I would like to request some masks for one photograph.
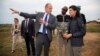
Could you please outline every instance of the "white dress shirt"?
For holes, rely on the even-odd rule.
[[[48,16],[47,13],[45,13],[43,17],[43,20],[45,20],[46,14],[47,16],[47,21],[48,23],[49,17],[49,13]],[[41,33],[43,33],[43,24],[41,24],[39,31]],[[47,35],[47,31],[46,29],[46,33]]]

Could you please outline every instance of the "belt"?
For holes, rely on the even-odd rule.
[[[38,34],[46,35],[48,34],[44,34],[40,32],[38,32]]]

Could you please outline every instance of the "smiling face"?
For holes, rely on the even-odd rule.
[[[78,9],[75,5],[73,5],[69,7],[69,12],[70,16],[75,17],[79,17],[80,15],[80,13]]]
[[[70,7],[69,12],[70,16],[76,16],[76,10],[74,10],[71,8]]]

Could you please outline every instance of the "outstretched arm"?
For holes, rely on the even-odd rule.
[[[32,19],[36,19],[36,14],[30,14],[22,12],[20,12],[14,9],[10,8],[10,9],[12,12],[12,14],[19,14],[21,16],[26,17]]]

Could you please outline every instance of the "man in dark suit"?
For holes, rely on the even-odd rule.
[[[14,12],[12,13],[16,13],[20,15],[21,16],[31,18],[35,18],[36,19],[36,23],[35,27],[37,28],[35,28],[36,32],[36,38],[37,36],[36,41],[36,56],[40,56],[42,51],[42,47],[44,47],[44,56],[49,56],[49,49],[52,38],[52,30],[56,27],[57,21],[55,16],[51,14],[52,10],[52,5],[49,3],[48,2],[45,6],[45,12],[39,12],[36,14],[29,14],[21,12],[20,13],[17,11],[13,9],[10,9]]]
[[[31,54],[30,49],[33,49],[32,50],[32,55],[35,56],[35,51],[34,38],[31,38],[35,36],[35,32],[34,21],[28,18],[24,18],[26,19],[22,21],[21,28],[21,36],[23,36],[25,40],[26,44],[27,52],[27,56],[29,56],[31,55],[30,52]],[[31,45],[31,48],[30,47]]]

